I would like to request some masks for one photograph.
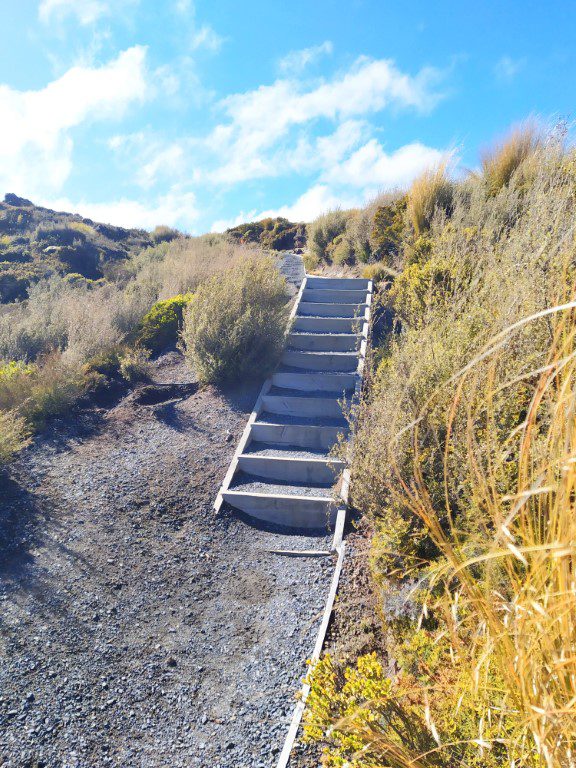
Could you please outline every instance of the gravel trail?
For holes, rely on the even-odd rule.
[[[250,768],[273,766],[284,737],[309,654],[312,650],[333,567],[332,558],[285,558],[266,552],[268,548],[326,548],[331,538],[291,535],[259,528],[228,510],[214,517],[213,500],[257,394],[258,384],[222,393],[210,387],[197,389],[179,354],[174,351],[157,360],[156,382],[187,384],[182,396],[161,404],[143,405],[135,392],[110,410],[95,410],[56,423],[25,452],[0,481],[0,765],[12,768],[96,768],[100,766]]]

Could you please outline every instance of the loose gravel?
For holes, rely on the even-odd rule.
[[[260,477],[251,475],[244,472],[239,472],[234,476],[234,481],[231,485],[232,490],[254,493],[266,493],[305,496],[332,497],[332,484],[322,484],[310,485],[303,483],[291,483],[287,485],[271,481],[265,481]]]
[[[216,517],[211,506],[258,391],[258,384],[226,392],[199,388],[175,351],[156,361],[153,386],[135,391],[110,410],[95,409],[54,422],[0,479],[0,764],[6,768],[43,768],[158,767],[267,768],[276,762],[315,638],[334,565],[332,558],[282,559],[270,549],[326,549],[332,537],[282,531],[273,526],[259,527],[227,507]],[[279,259],[293,292],[305,277],[301,257],[289,252]],[[317,458],[324,453],[300,450],[296,455]]]
[[[0,764],[8,768],[188,767],[232,768],[266,768],[275,764],[314,642],[334,565],[331,558],[283,558],[266,550],[328,548],[330,537],[296,535],[260,528],[226,509],[216,518],[211,506],[257,394],[258,384],[222,393],[209,387],[195,390],[194,383],[176,351],[157,361],[155,382],[184,384],[188,389],[170,388],[171,401],[144,406],[134,393],[108,411],[97,409],[56,423],[16,460],[0,488],[0,657]]]
[[[316,426],[314,427],[329,426],[339,427],[344,430],[348,430],[349,426],[347,421],[343,418],[331,417],[318,417],[296,416],[285,414],[275,414],[267,412],[262,412],[257,419],[257,423],[304,426]]]
[[[256,441],[252,441],[244,451],[246,454],[262,456],[307,459],[325,459],[329,458],[328,452],[324,450],[303,449],[297,446],[292,446],[288,445],[284,446],[272,445]]]

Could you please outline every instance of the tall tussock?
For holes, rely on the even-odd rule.
[[[576,193],[575,156],[553,142],[538,150],[533,176],[521,192],[513,185],[504,186],[496,196],[487,196],[483,178],[470,178],[455,185],[450,217],[433,216],[427,236],[428,248],[406,264],[382,299],[396,319],[397,328],[375,352],[372,386],[360,409],[351,484],[353,504],[373,520],[372,577],[383,622],[386,654],[362,656],[349,668],[325,657],[312,674],[313,688],[305,723],[309,736],[325,742],[324,765],[375,766],[568,766],[574,763],[576,708],[576,411],[576,335],[574,202]]]
[[[484,151],[481,159],[482,171],[488,193],[495,196],[501,188],[509,184],[514,174],[527,164],[543,145],[542,131],[534,121],[528,121],[512,129],[510,133],[493,147]],[[530,173],[530,169],[525,167],[525,172]]]
[[[429,228],[436,209],[449,210],[452,204],[453,190],[453,185],[448,177],[446,163],[442,163],[435,168],[424,172],[413,182],[409,192],[407,213],[409,220],[416,234],[420,234]]]

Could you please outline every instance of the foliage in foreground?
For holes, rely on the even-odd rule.
[[[551,309],[574,299],[576,270],[574,227],[576,156],[552,141],[526,158],[531,172],[521,165],[495,195],[480,176],[455,185],[451,210],[436,210],[425,235],[426,247],[414,248],[416,233],[406,234],[404,267],[383,300],[399,321],[398,332],[385,339],[370,395],[361,407],[352,474],[353,504],[371,517],[377,532],[372,545],[373,579],[384,621],[388,658],[361,658],[349,669],[329,658],[317,666],[306,721],[308,735],[326,744],[326,766],[399,766],[508,765],[558,768],[573,764],[576,711],[576,506],[576,317],[574,307]],[[411,598],[392,612],[386,595],[400,586],[411,591]]]
[[[282,349],[287,317],[287,297],[285,280],[278,271],[272,258],[254,257],[245,260],[224,274],[213,278],[200,286],[185,313],[185,322],[182,336],[185,346],[185,354],[203,382],[223,382],[264,375],[274,366]]]

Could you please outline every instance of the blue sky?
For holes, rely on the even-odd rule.
[[[263,2],[249,0],[21,0],[2,3],[3,46],[0,50],[0,192],[15,192],[42,204],[118,224],[150,228],[163,222],[197,234],[268,214],[308,221],[326,208],[358,206],[382,190],[406,186],[416,174],[452,151],[457,168],[475,168],[480,150],[513,123],[535,113],[547,120],[573,119],[576,91],[576,6],[572,1],[488,0],[482,3],[368,0],[300,0]]]

